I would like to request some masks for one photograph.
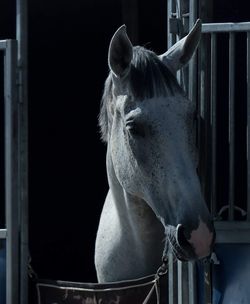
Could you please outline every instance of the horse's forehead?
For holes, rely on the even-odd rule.
[[[137,108],[140,108],[143,114],[150,116],[158,115],[159,118],[167,113],[174,115],[175,113],[179,115],[182,113],[184,114],[192,109],[192,105],[185,98],[180,95],[167,97],[163,96],[158,96],[150,98],[142,99],[138,99],[132,96],[126,94],[124,95],[118,95],[116,99],[116,109],[123,114],[127,114],[128,112],[132,111]]]
[[[143,103],[145,108],[149,110],[152,113],[162,114],[164,117],[164,114],[168,113],[175,114],[185,113],[190,110],[185,98],[179,95],[175,96],[171,96],[167,97],[163,96],[151,98],[144,101]]]

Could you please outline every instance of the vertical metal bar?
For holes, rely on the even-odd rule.
[[[21,257],[20,266],[20,304],[28,304],[28,253],[29,255],[28,246],[28,96],[27,73],[27,41],[28,29],[27,31],[28,23],[28,0],[17,0],[16,5],[16,38],[18,42],[18,52],[17,56],[18,62],[18,79],[19,83],[18,96],[19,105],[18,110],[18,118],[19,122],[18,128],[19,132],[18,153],[18,169],[19,175],[18,182],[20,206],[20,253]]]
[[[205,72],[206,71],[202,70],[200,72],[200,101],[198,107],[199,112],[199,116],[204,120],[205,118]]]
[[[18,240],[19,236],[18,225],[18,202],[17,179],[18,166],[17,153],[17,144],[18,140],[17,127],[17,111],[16,88],[16,60],[17,46],[15,40],[7,40],[6,43],[4,74],[4,106],[5,128],[5,185],[6,223],[7,234],[6,253],[6,298],[7,304],[17,304],[19,299],[19,286],[18,282],[19,274],[19,255]]]
[[[181,17],[181,7],[182,5],[180,0],[175,0],[176,6],[176,14],[177,18],[181,19],[182,15]]]
[[[235,188],[234,181],[234,165],[235,133],[235,128],[234,111],[235,103],[234,105],[235,85],[235,33],[231,32],[229,34],[229,220],[234,220],[234,203],[235,195],[234,186]]]
[[[197,70],[197,54],[195,54],[190,61],[189,65],[189,69],[188,82],[189,82],[188,87],[188,93],[189,99],[196,103],[197,82],[195,78]],[[196,20],[197,14],[197,1],[195,0],[189,0],[189,29],[191,29],[194,24]]]
[[[199,160],[199,174],[201,179],[201,183],[203,194],[207,203],[210,204],[211,200],[211,193],[210,162],[211,158],[210,147],[210,134],[211,130],[210,121],[210,104],[209,100],[210,96],[210,83],[209,78],[210,72],[210,64],[207,63],[210,57],[210,36],[207,34],[203,34],[200,45],[199,62],[199,66],[198,70],[199,76],[199,89],[198,108],[199,114],[198,119],[198,138]]]
[[[171,35],[170,30],[169,21],[171,17],[172,5],[172,0],[168,0],[167,9],[167,18],[168,22],[167,27],[167,49],[171,47]]]
[[[216,55],[216,34],[212,32],[211,37],[211,75],[210,73],[211,92],[210,96],[211,100],[211,146],[212,149],[211,154],[211,165],[212,163],[211,171],[212,169],[211,176],[211,213],[214,217],[216,214],[216,186],[217,182],[216,177],[216,144],[217,138],[216,133],[217,127],[216,110],[217,106],[216,89],[216,68],[217,64]]]
[[[188,262],[182,262],[182,274],[181,278],[182,284],[182,302],[180,303],[185,304],[187,303],[190,304],[189,300],[189,296],[190,290],[189,291],[190,286],[189,277],[188,266]]]
[[[196,76],[197,65],[196,58],[196,54],[195,54],[190,61],[189,65],[188,86],[188,93],[189,99],[196,103],[196,99],[197,83],[195,76]]]
[[[176,6],[174,2],[174,0],[169,0],[168,3],[168,20],[173,17],[176,12]],[[169,23],[167,28],[168,34],[168,48],[170,48],[176,41],[176,35],[171,33],[170,30],[170,28]]]
[[[247,35],[247,82],[247,220],[250,221],[250,145],[249,147],[250,143],[250,33],[248,30]]]
[[[189,66],[189,91],[189,97],[192,101],[196,103],[196,102],[197,82],[195,78],[195,77],[197,74],[197,51],[190,61]],[[193,26],[197,18],[197,0],[189,0],[189,31]]]
[[[177,280],[178,284],[177,282],[178,290],[178,304],[183,304],[183,287],[182,274],[183,276],[182,267],[183,265],[181,261],[178,261],[177,264]]]
[[[189,18],[189,1],[187,1],[177,0],[177,9],[178,13],[177,17],[179,18],[181,26],[180,26],[179,30],[179,34],[178,38],[179,40],[183,38],[187,33],[189,29],[189,22],[187,26],[187,24],[186,19]],[[189,88],[189,73],[190,65],[187,66],[181,68],[179,75],[179,79],[178,79],[181,86],[188,96]]]
[[[175,304],[174,301],[174,271],[174,267],[173,254],[171,253],[169,253],[168,258],[168,267],[169,265],[168,272],[168,284],[169,300],[169,304]]]
[[[179,19],[181,20],[180,11],[180,5],[179,0],[170,0],[171,5],[170,18],[174,18]],[[179,31],[180,29],[178,24],[178,28],[177,33],[174,33],[170,34],[170,43],[169,47],[173,46],[174,44],[180,40]],[[182,72],[183,71],[179,70],[177,71],[176,72],[176,78],[179,84],[182,86]],[[170,26],[169,27],[170,29]]]
[[[197,300],[196,293],[197,295],[196,284],[196,279],[195,266],[194,262],[189,262],[188,265],[188,277],[189,289],[188,287],[189,293],[189,304],[196,304]]]
[[[197,18],[197,0],[189,0],[189,29],[191,29],[195,22]]]

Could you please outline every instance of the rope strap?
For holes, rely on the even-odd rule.
[[[157,271],[156,275],[155,273],[155,278],[154,283],[148,294],[142,304],[147,304],[149,301],[155,289],[157,301],[157,304],[160,304],[160,278],[166,274],[168,270],[167,265],[168,267],[168,261],[167,256],[164,255],[162,259],[162,264]]]
[[[157,300],[157,304],[160,304],[160,293],[159,282],[159,278],[156,278],[154,283],[148,294],[142,304],[147,304],[149,301],[154,290],[156,291]]]

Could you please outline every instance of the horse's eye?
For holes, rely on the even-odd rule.
[[[126,122],[126,129],[131,135],[144,137],[145,135],[144,126],[140,123],[136,122],[132,120],[130,120]]]

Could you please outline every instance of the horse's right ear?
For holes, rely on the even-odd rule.
[[[132,44],[129,39],[126,32],[126,26],[122,25],[115,33],[112,38],[110,44],[108,54],[108,63],[111,70],[117,77],[121,77],[125,76],[128,72],[130,68],[130,64],[133,56],[133,48]]]
[[[196,23],[188,34],[188,35],[183,38],[176,43],[165,53],[159,56],[159,57],[173,73],[174,73],[187,64],[189,60],[190,60],[196,49],[199,43],[201,36],[201,21],[199,18],[196,22]]]

